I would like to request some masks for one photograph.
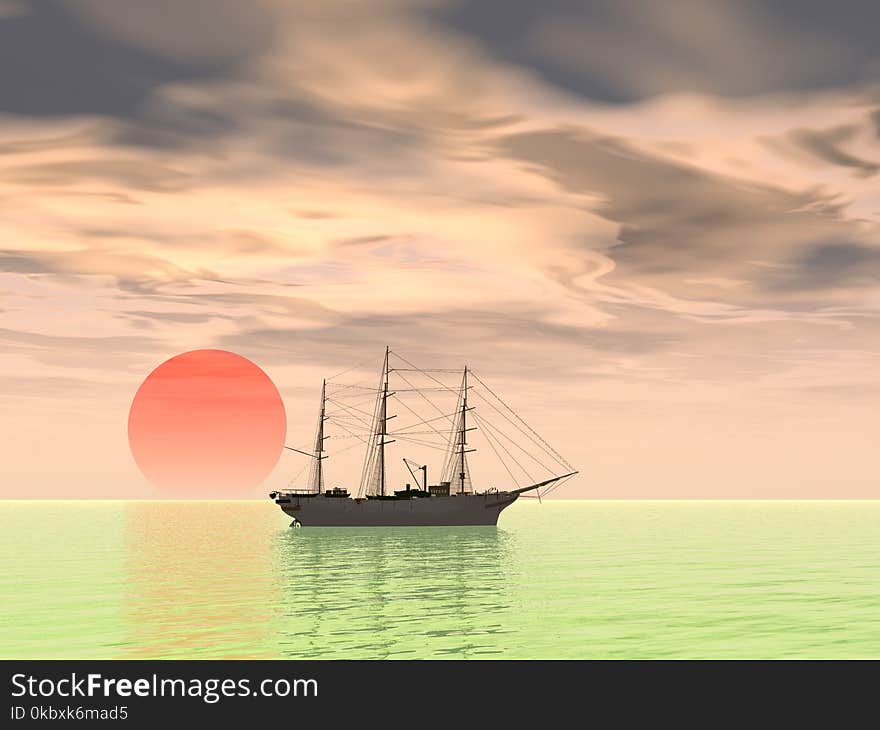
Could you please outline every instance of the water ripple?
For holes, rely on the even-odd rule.
[[[284,516],[269,502],[0,502],[4,528],[0,540],[0,602],[5,630],[0,638],[0,657],[109,658],[113,657],[352,658],[880,657],[880,563],[874,555],[880,532],[880,502],[554,502],[517,504],[503,514],[499,528],[290,529]]]

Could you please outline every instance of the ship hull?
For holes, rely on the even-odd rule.
[[[297,523],[305,527],[424,526],[457,526],[496,525],[501,511],[515,501],[519,495],[503,492],[486,494],[473,494],[410,499],[358,499],[320,496],[302,497],[285,495],[276,500],[283,511]]]

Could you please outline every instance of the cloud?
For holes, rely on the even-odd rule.
[[[50,365],[77,368],[93,368],[98,365],[105,369],[117,367],[125,367],[139,360],[139,355],[154,352],[161,347],[158,340],[141,336],[63,336],[0,328],[0,342],[7,348],[13,348],[28,355],[38,362]]]
[[[121,252],[105,249],[92,248],[68,251],[32,250],[10,250],[0,251],[0,271],[32,275],[49,275],[67,278],[83,276],[105,276],[114,278],[120,289],[141,293],[151,292],[164,283],[186,281],[199,277],[199,273],[186,271],[166,260],[131,251]],[[211,274],[201,271],[201,277],[212,278]]]
[[[875,136],[880,140],[880,109],[876,109],[871,112],[869,116],[872,124]]]
[[[168,296],[168,301],[177,301],[205,307],[215,307],[219,305],[234,307],[240,311],[249,310],[254,313],[275,315],[283,317],[303,317],[325,322],[334,322],[339,315],[327,306],[304,297],[284,296],[251,291],[245,292],[224,291],[211,293],[195,291],[177,299]]]
[[[570,194],[592,196],[597,202],[589,205],[597,214],[619,225],[616,239],[587,243],[586,262],[598,250],[614,264],[605,268],[601,282],[621,285],[616,294],[626,296],[627,283],[638,283],[687,298],[708,298],[737,305],[785,306],[783,302],[771,302],[759,290],[763,273],[754,261],[784,261],[817,240],[864,236],[864,231],[843,217],[841,207],[829,193],[814,189],[792,191],[765,183],[756,183],[716,173],[639,150],[624,140],[596,136],[583,129],[555,129],[507,136],[497,139],[495,149],[546,176]],[[715,278],[756,285],[719,288],[710,283]],[[574,279],[556,267],[553,274],[571,286]],[[805,289],[814,289],[815,280],[805,283]],[[790,291],[797,290],[794,279]]]
[[[437,18],[459,31],[479,39],[500,58],[536,72],[555,85],[592,99],[620,103],[665,93],[696,92],[738,97],[780,91],[802,91],[870,81],[871,64],[880,56],[870,30],[880,22],[880,13],[872,3],[860,2],[842,12],[820,3],[741,2],[731,3],[720,0],[688,0],[676,3],[674,9],[649,0],[601,0],[589,3],[550,0],[539,7],[527,2],[467,0],[437,7]]]
[[[791,260],[777,267],[766,269],[763,275],[771,288],[804,290],[808,289],[823,290],[855,287],[869,289],[875,288],[880,280],[880,246],[868,246],[860,243],[843,241],[818,243],[805,248],[797,253]]]
[[[159,55],[154,47],[134,47],[125,29],[157,15],[161,9],[158,3],[150,3],[149,8],[132,15],[136,4],[116,3],[64,3],[53,0],[24,5],[24,12],[0,17],[0,111],[24,115],[104,114],[123,117],[135,116],[139,106],[158,86],[184,79],[210,78],[229,72],[230,63],[226,58]],[[108,26],[116,18],[115,32],[102,33],[97,24],[88,20],[100,16]],[[175,18],[187,3],[175,3],[177,11],[166,16],[167,29],[173,28]],[[187,30],[190,44],[197,44],[199,38],[210,37],[210,32],[195,34],[191,26]],[[126,10],[130,13],[126,26],[120,19]],[[226,38],[235,39],[244,34],[227,33]],[[212,12],[206,16],[212,18],[218,15]]]
[[[146,5],[138,0],[63,0],[64,7],[93,31],[112,40],[163,58],[200,67],[216,64],[223,68],[234,62],[240,62],[258,53],[271,44],[275,28],[273,15],[267,11],[266,3],[256,0],[245,5],[235,0],[153,0]]]
[[[190,185],[190,176],[181,171],[157,162],[146,162],[142,160],[106,159],[83,159],[68,162],[38,163],[7,167],[5,171],[9,181],[29,186],[50,185],[56,187],[80,185],[84,182],[93,181],[103,183],[114,183],[129,189],[156,192],[181,192]]]
[[[830,164],[853,168],[860,174],[867,176],[875,175],[880,169],[880,163],[872,162],[861,158],[847,152],[842,148],[843,144],[854,137],[860,129],[853,125],[845,125],[826,130],[793,129],[787,135],[794,144],[821,160]]]
[[[464,357],[472,364],[480,364],[500,375],[545,373],[552,356],[554,378],[572,378],[588,369],[595,354],[632,359],[631,366],[640,357],[677,344],[680,340],[669,329],[635,329],[627,320],[608,328],[569,325],[553,322],[551,313],[541,309],[530,309],[516,303],[490,310],[445,307],[436,309],[427,315],[411,312],[388,314],[351,314],[337,317],[331,324],[293,328],[245,328],[234,334],[221,336],[217,341],[218,346],[252,354],[259,361],[278,365],[300,362],[336,367],[375,356],[388,344],[423,363],[434,363],[438,367],[459,367]],[[487,341],[492,343],[490,350],[482,347]]]
[[[24,398],[44,403],[47,399],[57,399],[64,402],[73,399],[99,398],[118,395],[121,386],[112,383],[98,382],[89,377],[78,378],[66,376],[34,376],[21,375],[17,376],[0,376],[0,397],[9,400]]]
[[[215,318],[230,318],[230,315],[226,315],[218,313],[194,312],[175,312],[159,311],[137,310],[127,310],[117,313],[119,317],[136,319],[137,320],[149,320],[163,323],[186,324],[203,324]]]

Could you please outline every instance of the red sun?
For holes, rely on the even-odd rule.
[[[279,392],[267,374],[251,361],[232,352],[206,349],[183,353],[164,362],[149,374],[136,393],[129,412],[128,433],[131,452],[139,468],[151,483],[161,490],[181,495],[229,497],[245,495],[263,481],[273,469],[282,451],[286,434],[286,414]]]

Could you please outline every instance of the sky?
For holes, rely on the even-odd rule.
[[[366,360],[377,372],[386,345],[425,366],[472,367],[581,472],[553,496],[578,498],[880,498],[880,106],[880,7],[877,3],[770,0],[435,1],[299,2],[292,0],[0,0],[0,497],[152,498],[159,495],[138,470],[127,446],[126,423],[133,396],[148,373],[173,355],[200,348],[228,349],[252,360],[270,376],[284,399],[289,444],[309,444],[321,378]],[[286,484],[301,465],[290,452],[251,497]]]

